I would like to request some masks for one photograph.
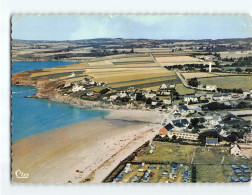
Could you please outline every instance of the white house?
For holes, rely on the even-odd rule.
[[[119,93],[120,98],[123,98],[127,96],[127,93],[124,91]]]
[[[95,92],[91,91],[87,93],[87,96],[93,96],[95,94],[93,93]]]
[[[119,96],[117,95],[111,95],[110,98],[111,101],[117,100],[115,99]]]
[[[198,102],[198,98],[195,96],[184,96],[184,101],[188,103],[188,102],[192,101],[193,102]]]
[[[72,88],[72,92],[82,91],[87,90],[82,86],[78,86],[76,83]]]
[[[166,84],[163,83],[160,87],[160,89],[167,89],[168,88]]]
[[[217,86],[215,85],[206,85],[206,90],[209,91],[216,91],[217,90]]]
[[[170,105],[172,103],[171,100],[172,99],[168,99],[166,97],[163,101],[164,104],[166,105]]]
[[[237,144],[236,144],[230,147],[230,154],[235,156],[239,156],[241,153],[241,147]]]
[[[70,78],[75,77],[75,73],[71,73],[68,77]]]
[[[71,85],[71,83],[70,82],[66,82],[64,86],[64,88],[70,87]]]
[[[178,138],[190,140],[197,140],[198,138],[198,134],[190,133],[175,131],[168,131],[168,137],[171,138],[175,135],[177,138],[178,140]]]

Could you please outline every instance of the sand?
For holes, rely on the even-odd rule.
[[[139,143],[143,143],[148,140],[154,133],[150,131],[153,127],[149,122],[156,122],[158,124],[160,116],[157,112],[154,116],[152,112],[130,111],[114,111],[104,119],[96,119],[82,122],[38,134],[15,142],[12,146],[13,161],[12,166],[12,178],[13,182],[32,183],[67,183],[70,181],[73,183],[77,183],[88,176],[92,172],[130,143],[136,138],[147,132],[151,132],[146,138],[147,140],[143,140],[137,144],[131,146],[129,151],[123,154],[129,154],[139,147]],[[29,173],[29,178],[17,178],[15,174],[16,170],[20,170],[24,173]],[[128,119],[126,120],[111,120],[114,119],[123,119]],[[136,122],[132,122],[133,118]],[[142,119],[140,123],[138,119]],[[77,169],[81,172],[76,172]]]

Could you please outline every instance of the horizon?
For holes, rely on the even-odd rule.
[[[111,15],[44,15],[40,16],[32,15],[23,16],[15,15],[11,17],[12,27],[12,39],[16,40],[39,41],[70,41],[79,40],[102,39],[137,39],[160,40],[204,40],[233,39],[243,39],[252,37],[252,21],[250,16],[246,15],[239,16],[231,15],[216,15],[212,16],[208,15],[186,15],[182,16],[178,15],[119,15],[115,16]]]
[[[227,40],[244,39],[252,39],[252,35],[251,37],[239,38],[229,38],[213,39],[156,39],[140,38],[101,38],[101,37],[86,39],[81,39],[65,40],[31,40],[17,39],[13,39],[11,40],[20,41],[41,41],[56,42],[73,41],[79,41],[88,40],[105,39],[114,39],[131,40],[149,40],[166,41],[200,41],[209,40],[213,41],[220,40]]]

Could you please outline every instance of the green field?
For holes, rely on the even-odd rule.
[[[156,147],[156,148],[152,154],[150,154],[150,146],[147,147],[140,151],[138,155],[134,160],[134,162],[148,162],[173,163],[171,162],[186,164],[190,163],[195,146],[187,145],[180,145],[176,143],[160,142],[158,142],[154,141],[153,143]]]
[[[179,94],[179,95],[183,95],[192,94],[196,91],[193,89],[187,88],[182,84],[177,84],[175,88],[176,90]]]
[[[247,165],[251,164],[251,161],[249,159],[245,159],[240,157],[235,156],[231,156],[229,153],[229,148],[225,147],[200,147],[195,149],[195,155],[193,161],[193,163],[198,164],[211,164],[218,165],[223,164],[230,165],[234,164],[236,165],[240,165],[244,164]]]
[[[230,166],[216,165],[197,165],[196,168],[196,182],[202,182],[219,183],[230,182],[230,177],[233,173],[234,172],[232,168]]]
[[[221,77],[207,78],[197,79],[200,81],[202,85],[217,85],[218,88],[231,89],[236,88],[240,88],[244,90],[248,89],[252,89],[252,76],[224,76],[226,77]]]

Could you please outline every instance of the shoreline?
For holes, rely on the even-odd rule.
[[[147,109],[138,107],[122,106],[111,105],[98,101],[89,101],[62,95],[53,88],[47,88],[48,84],[54,82],[52,80],[38,81],[31,80],[25,76],[27,72],[23,72],[12,76],[12,85],[33,86],[38,90],[34,97],[47,99],[54,102],[69,104],[82,109],[99,110],[109,111],[109,114],[104,117],[84,121],[46,131],[14,142],[11,147],[12,151],[12,182],[16,183],[78,183],[100,167],[106,162],[118,154],[123,158],[139,147],[140,144],[149,140],[142,140],[141,135],[149,135],[144,138],[149,139],[153,137],[153,131],[149,131],[155,127],[156,131],[160,125],[163,115],[157,111]],[[17,178],[15,174],[17,170],[30,174],[28,178]],[[117,158],[113,166],[121,160]],[[120,153],[123,148],[124,153]],[[100,181],[100,179],[95,179],[95,181]],[[127,145],[131,143],[130,147]]]
[[[139,123],[109,119],[92,119],[48,131],[20,140],[12,144],[12,182],[31,183],[66,183],[70,181],[73,183],[78,183],[92,172],[99,168],[104,163],[139,136],[153,128],[151,124],[140,122]],[[15,173],[16,170],[20,170],[25,173],[29,173],[29,178],[25,179],[17,179]],[[79,170],[83,172],[81,176],[74,171]]]

